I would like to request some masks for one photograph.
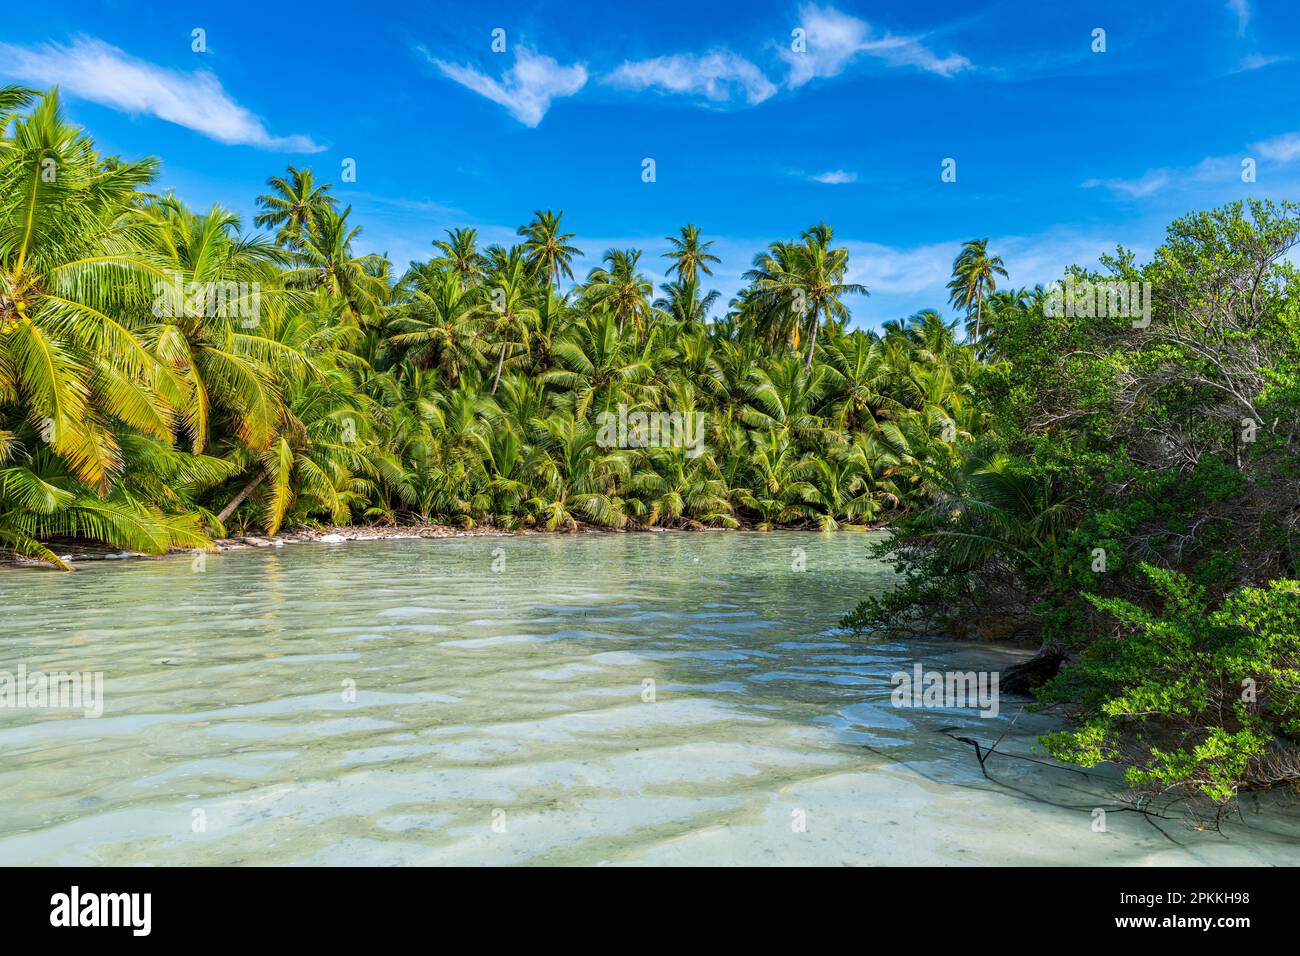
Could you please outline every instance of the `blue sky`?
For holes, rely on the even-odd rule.
[[[757,250],[825,219],[852,252],[851,275],[873,293],[852,303],[856,324],[867,326],[945,303],[944,283],[961,240],[987,236],[1018,285],[1052,280],[1069,262],[1089,263],[1118,244],[1149,254],[1174,216],[1242,197],[1300,199],[1300,19],[1286,0],[1193,0],[1141,3],[730,3],[496,2],[402,5],[316,2],[296,9],[237,2],[169,5],[110,2],[11,5],[0,34],[0,75],[8,82],[63,87],[69,117],[89,128],[104,152],[162,159],[159,188],[173,188],[196,208],[221,203],[251,218],[266,177],[291,164],[312,166],[352,208],[366,251],[387,252],[400,269],[451,226],[476,225],[486,241],[507,242],[535,208],[560,208],[586,254],[581,275],[611,246],[644,248],[647,268],[662,270],[666,236],[688,221],[698,224],[723,258],[712,285],[729,298]],[[356,183],[339,182],[344,159],[356,161]],[[956,182],[941,182],[943,160],[956,160]],[[1244,158],[1255,160],[1256,182],[1241,181]],[[646,158],[655,162],[655,183],[641,178]],[[1096,29],[1105,30],[1105,52],[1093,52]],[[504,52],[493,51],[494,30],[504,30]],[[203,30],[206,51],[193,51],[195,29]]]

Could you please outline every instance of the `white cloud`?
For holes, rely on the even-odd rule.
[[[1227,6],[1237,18],[1237,31],[1239,36],[1244,35],[1250,19],[1250,12],[1247,0],[1228,0]]]
[[[1163,232],[1149,233],[1144,227],[1124,226],[1122,232],[1112,229],[1101,232],[1086,233],[1058,226],[1033,235],[995,236],[989,242],[990,251],[1004,258],[1009,274],[1008,279],[999,279],[999,288],[1023,287],[1030,288],[1038,284],[1049,284],[1062,278],[1068,266],[1078,265],[1088,268],[1100,268],[1100,256],[1114,253],[1120,245],[1134,252],[1140,261],[1149,257],[1155,251],[1149,237]]]
[[[651,88],[671,93],[700,95],[713,102],[727,102],[735,95],[742,95],[747,103],[754,106],[773,96],[778,91],[757,66],[743,57],[724,51],[700,55],[688,54],[664,56],[643,60],[625,62],[605,77],[603,82],[625,89],[640,90]]]
[[[452,64],[436,58],[421,47],[421,52],[446,76],[459,84],[504,107],[518,121],[528,127],[537,127],[554,99],[574,95],[585,86],[589,75],[584,65],[563,66],[551,57],[539,54],[523,45],[515,45],[515,63],[497,81],[471,66]]]
[[[1300,133],[1291,132],[1252,144],[1250,148],[1264,158],[1281,163],[1288,163],[1300,158]]]
[[[848,301],[856,327],[872,328],[887,320],[903,318],[925,308],[934,308],[951,318],[947,286],[954,260],[967,236],[913,247],[892,246],[844,238],[843,244],[851,253],[847,280],[868,286],[870,298],[851,297]],[[1097,269],[1101,253],[1114,253],[1117,243],[1132,249],[1140,259],[1149,256],[1153,248],[1144,242],[1132,243],[1133,233],[1145,231],[1125,228],[1125,234],[1083,233],[1060,226],[1030,235],[991,236],[989,240],[989,252],[1003,257],[1010,277],[998,279],[998,289],[1029,288],[1061,279],[1067,266],[1075,264]]]
[[[242,144],[289,152],[320,152],[323,148],[302,135],[272,136],[257,116],[231,99],[215,75],[205,69],[188,73],[159,66],[133,57],[93,37],[77,37],[70,45],[46,44],[29,48],[0,42],[0,72],[37,87],[59,86],[70,95],[133,114],[148,114],[195,131],[225,144]]]
[[[845,184],[856,182],[858,177],[856,172],[841,170],[833,170],[812,175],[809,179],[815,182],[832,185]]]
[[[970,61],[964,56],[953,54],[941,58],[914,37],[901,37],[888,34],[874,38],[869,23],[828,7],[806,5],[800,8],[800,26],[806,31],[804,51],[799,52],[787,46],[780,53],[789,66],[788,85],[793,89],[816,78],[836,76],[844,70],[854,58],[862,54],[878,58],[893,66],[909,66],[947,77],[972,67]]]
[[[1090,179],[1080,184],[1085,188],[1103,187],[1131,199],[1141,199],[1152,195],[1172,183],[1228,183],[1237,180],[1241,174],[1244,157],[1240,155],[1208,156],[1192,166],[1149,170],[1140,177],[1129,179]],[[1248,156],[1283,165],[1300,160],[1300,132],[1288,132],[1249,145]]]
[[[912,295],[941,288],[950,276],[952,261],[960,247],[960,243],[939,243],[910,248],[903,248],[845,239],[842,244],[850,251],[848,280],[865,284],[872,295]],[[918,301],[914,309],[926,307],[935,303]]]
[[[892,66],[915,68],[947,77],[973,67],[968,58],[954,53],[941,58],[915,37],[873,34],[869,24],[829,6],[824,7],[808,4],[801,7],[799,24],[804,32],[801,50],[785,47],[778,52],[788,69],[786,84],[792,90],[816,78],[837,76],[859,55],[874,57]],[[602,78],[602,83],[630,90],[657,90],[662,92],[700,96],[713,103],[728,103],[741,97],[750,105],[760,104],[775,95],[778,88],[759,67],[745,57],[724,50],[701,54],[675,54],[625,62]]]
[[[1291,58],[1287,56],[1268,55],[1257,53],[1252,53],[1242,58],[1238,66],[1229,72],[1233,74],[1252,71],[1282,62],[1287,62]]]
[[[1153,169],[1136,179],[1090,179],[1081,184],[1085,188],[1093,188],[1102,187],[1133,199],[1144,198],[1160,190],[1172,180],[1168,169]]]

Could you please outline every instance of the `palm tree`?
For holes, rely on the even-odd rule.
[[[790,278],[794,273],[795,244],[783,241],[770,243],[768,250],[755,256],[752,268],[743,275],[748,284],[728,306],[743,335],[760,338],[771,351],[786,346],[797,349],[800,324],[804,318],[797,306]]]
[[[908,344],[907,348],[917,350],[920,358],[929,362],[942,361],[956,354],[959,349],[956,333],[957,321],[945,323],[937,310],[927,309],[913,314],[907,320],[904,326],[898,327],[897,334],[902,336]]]
[[[566,243],[574,234],[561,232],[562,213],[536,210],[532,222],[518,228],[518,235],[525,238],[523,246],[532,275],[539,281],[557,289],[562,277],[573,278],[571,262],[575,255],[581,256],[582,252],[575,246]]]
[[[701,289],[717,260],[692,224],[670,239],[670,269],[658,300],[634,250],[609,250],[572,296],[558,290],[578,252],[556,213],[538,211],[517,247],[479,246],[474,228],[452,229],[394,285],[388,256],[357,252],[360,230],[308,170],[289,169],[261,199],[257,226],[276,231],[275,240],[243,234],[240,217],[220,206],[193,212],[173,196],[146,193],[156,162],[100,158],[87,134],[63,122],[55,93],[40,97],[12,87],[0,89],[0,547],[62,565],[51,539],[73,534],[148,553],[210,545],[211,536],[255,525],[271,533],[303,522],[436,522],[571,530],[581,525],[861,525],[889,507],[933,525],[940,550],[1023,539],[1033,548],[1070,523],[1051,489],[978,455],[988,417],[973,389],[983,364],[934,311],[886,324],[881,335],[848,329],[847,295],[867,291],[848,280],[848,256],[823,223],[763,251],[725,315],[710,320],[718,294]],[[633,411],[704,413],[703,446],[625,450],[605,447],[595,417],[624,403]],[[998,260],[988,259],[987,275],[963,293],[980,349],[996,351],[1001,327],[1020,325],[1034,293],[995,291]],[[1016,488],[1033,500],[1025,514],[1012,514]],[[1013,517],[1032,527],[1011,534]]]
[[[486,300],[475,307],[474,314],[484,319],[499,342],[499,352],[491,392],[494,396],[498,388],[508,351],[515,345],[526,351],[528,347],[530,325],[536,320],[537,310],[534,301],[534,291],[528,279],[526,259],[513,250],[507,260],[488,277],[485,286]]]
[[[657,447],[644,450],[639,457],[640,468],[636,469],[627,484],[629,494],[639,498],[648,506],[647,526],[654,526],[666,519],[671,522],[687,519],[714,526],[734,527],[738,525],[727,498],[729,488],[719,475],[716,463],[708,453],[692,457],[681,447]],[[694,414],[694,409],[687,409],[685,414]]]
[[[163,439],[171,439],[172,424],[165,394],[172,391],[167,376],[137,336],[154,284],[167,276],[134,246],[134,239],[150,230],[135,211],[137,190],[148,183],[156,167],[155,160],[100,162],[84,134],[63,122],[57,93],[40,98],[27,114],[12,121],[9,140],[0,155],[0,405],[20,406],[42,442],[53,449],[76,477],[103,494],[124,464],[112,425],[115,421]],[[23,102],[23,96],[10,90],[4,98],[11,104]]]
[[[301,170],[289,164],[284,177],[275,176],[267,179],[267,186],[274,192],[257,197],[257,204],[265,210],[253,220],[259,228],[278,229],[275,240],[280,245],[295,249],[299,248],[306,237],[316,233],[316,226],[323,213],[334,208],[337,200],[327,194],[332,184],[317,184],[311,169]]]
[[[478,283],[484,277],[485,259],[477,250],[477,230],[472,228],[457,228],[447,231],[447,240],[433,240],[433,246],[442,254],[431,262],[434,266],[451,270],[458,278],[463,289]]]
[[[708,321],[709,313],[719,297],[719,292],[712,290],[701,296],[696,279],[690,278],[660,285],[665,296],[654,301],[654,307],[684,330],[702,326]]]
[[[156,161],[99,160],[88,137],[62,120],[57,93],[45,94],[21,117],[9,113],[34,101],[28,90],[0,89],[0,291],[0,542],[13,551],[69,569],[44,542],[52,536],[86,537],[153,555],[174,547],[210,547],[189,496],[229,473],[223,462],[171,450],[176,383],[140,340],[153,287],[165,274],[139,242],[155,237],[155,224],[139,214],[139,190],[150,180]]]
[[[1003,340],[1006,328],[1026,327],[1028,317],[1041,312],[1047,291],[1040,283],[1031,290],[1022,287],[993,293],[988,300],[988,319],[982,326],[981,344],[984,356],[1000,356],[1006,359]]]
[[[63,462],[48,450],[41,450],[22,463],[8,463],[0,456],[0,544],[17,554],[46,562],[64,571],[72,568],[44,542],[53,537],[91,538],[125,550],[158,555],[174,547],[211,549],[212,543],[203,530],[198,516],[193,513],[170,514],[153,505],[142,502],[120,489],[103,496],[94,493],[68,472]],[[224,462],[188,456],[188,462],[166,454],[166,445],[159,448],[173,470],[159,469],[151,477],[160,484],[190,482],[193,487],[200,475],[210,483],[224,477]]]
[[[973,334],[970,340],[979,349],[981,341],[981,323],[984,304],[996,289],[996,276],[1008,277],[1001,257],[988,257],[987,252],[988,238],[966,241],[954,262],[952,278],[946,287],[950,290],[950,304],[966,311],[969,336],[972,332],[971,315],[974,312]]]
[[[742,420],[752,428],[785,430],[802,439],[815,441],[826,434],[825,422],[817,413],[827,382],[827,367],[821,365],[809,370],[795,355],[786,355],[768,360],[763,367],[752,370],[745,388],[747,404],[741,413]]]
[[[318,378],[297,383],[287,399],[283,425],[274,439],[253,454],[241,453],[235,456],[244,471],[253,468],[254,476],[225,507],[216,519],[224,523],[253,492],[264,486],[261,505],[262,524],[267,534],[275,534],[293,507],[302,515],[322,512],[338,525],[349,521],[353,507],[362,504],[364,484],[355,473],[367,467],[361,439],[369,420],[346,375],[336,370]]]
[[[610,249],[603,258],[605,266],[592,269],[582,293],[584,301],[594,307],[607,308],[616,317],[618,334],[622,334],[626,323],[631,321],[638,334],[649,321],[653,312],[650,301],[654,286],[636,270],[642,253],[639,249],[620,250]]]
[[[264,449],[278,429],[284,408],[273,366],[306,368],[306,358],[297,350],[267,338],[253,328],[289,303],[278,303],[273,287],[283,256],[267,241],[239,236],[240,220],[235,214],[216,206],[205,216],[193,215],[171,196],[145,207],[145,212],[154,227],[145,240],[155,262],[164,269],[170,280],[158,285],[153,311],[155,321],[140,331],[140,338],[168,374],[169,393],[196,455],[209,444],[212,415],[224,414],[244,443],[252,449]],[[206,294],[221,289],[222,295]],[[190,290],[201,290],[198,298]]]
[[[474,364],[476,358],[475,341],[480,325],[474,310],[481,297],[468,293],[459,270],[428,264],[413,266],[399,284],[398,301],[390,313],[389,326],[393,332],[385,340],[419,368],[437,367],[448,385],[455,387],[459,383],[462,370]]]
[[[874,430],[882,419],[901,417],[908,409],[890,392],[893,379],[898,373],[898,367],[890,363],[887,350],[878,339],[861,332],[855,332],[849,335],[839,336],[829,342],[824,352],[827,362],[828,417],[839,428],[851,433]]]
[[[537,427],[537,422],[546,417],[556,406],[557,393],[539,375],[517,372],[503,376],[500,390],[493,403],[496,418],[505,422],[521,434],[527,436]]]
[[[725,378],[719,355],[719,344],[704,327],[696,327],[675,335],[671,347],[669,361],[661,365],[665,385],[676,380],[708,396],[711,401],[716,401],[725,391]]]
[[[7,149],[12,148],[12,143],[6,138],[9,124],[16,116],[19,110],[23,109],[30,105],[37,96],[36,91],[21,87],[10,85],[0,87],[0,149]]]
[[[751,451],[748,462],[751,474],[749,487],[740,490],[738,498],[749,509],[758,515],[760,530],[770,530],[778,522],[792,522],[801,518],[794,494],[796,486],[795,468],[799,460],[797,447],[786,431],[774,429],[750,433]]]
[[[537,290],[534,302],[536,312],[530,328],[530,351],[529,374],[540,375],[554,365],[553,354],[555,346],[571,329],[583,310],[571,303],[568,296],[549,288]]]
[[[537,467],[536,461],[542,452],[532,446],[526,445],[512,426],[506,425],[475,436],[485,474],[487,490],[491,497],[490,518],[506,527],[517,527],[521,519],[519,512],[524,502],[533,497],[531,479]]]
[[[836,531],[842,523],[857,524],[875,517],[881,508],[875,496],[869,464],[862,448],[856,446],[846,452],[840,451],[827,456],[811,456],[804,459],[793,470],[800,479],[792,489],[802,500],[802,504],[792,506],[792,510],[814,520],[822,531]]]
[[[809,333],[809,345],[806,366],[811,369],[817,342],[818,330],[824,320],[848,320],[848,310],[841,300],[843,296],[850,294],[869,295],[865,285],[843,282],[849,258],[847,249],[831,249],[830,244],[833,237],[833,230],[823,222],[802,233],[803,243],[796,249],[795,270],[791,278],[795,288],[803,291],[806,296]]]
[[[652,374],[652,364],[634,353],[629,342],[619,336],[612,313],[606,311],[597,314],[573,328],[570,335],[555,345],[554,357],[559,367],[544,373],[543,381],[560,387],[568,395],[574,416],[585,417],[590,410],[606,411],[629,399],[636,401],[646,393],[642,387]]]
[[[320,380],[306,381],[288,399],[287,425],[272,445],[258,456],[268,477],[264,524],[267,534],[275,534],[292,506],[303,514],[324,513],[336,524],[347,524],[353,507],[363,503],[362,484],[354,473],[364,467],[362,447],[367,416],[350,391],[346,375],[335,372]]]
[[[943,491],[921,516],[932,524],[928,534],[939,549],[944,565],[956,570],[977,568],[999,555],[1011,555],[1037,573],[1046,574],[1052,570],[1048,563],[1058,554],[1055,545],[1076,526],[1080,503],[1065,495],[1053,475],[1038,473],[1002,451],[994,440],[981,440],[958,465],[945,471]]]
[[[673,245],[672,251],[662,254],[666,258],[670,258],[674,262],[666,272],[670,277],[675,271],[679,280],[683,282],[694,281],[699,271],[706,275],[713,275],[708,263],[718,263],[722,260],[706,251],[714,244],[712,240],[701,243],[698,226],[689,224],[680,228],[680,238],[671,236],[664,238]]]
[[[846,248],[832,248],[833,230],[823,222],[801,233],[802,243],[773,243],[767,254],[756,257],[754,269],[745,275],[752,283],[755,306],[765,322],[784,330],[787,326],[792,332],[792,342],[797,348],[800,325],[805,325],[808,344],[806,367],[812,368],[819,330],[824,321],[846,322],[850,315],[841,298],[850,294],[870,294],[864,285],[844,282],[849,257]]]
[[[377,317],[390,292],[385,276],[386,260],[374,254],[355,256],[351,244],[361,233],[361,226],[349,228],[347,220],[351,210],[350,206],[341,214],[326,208],[315,218],[316,228],[300,237],[297,252],[302,264],[285,275],[287,285],[308,288],[322,288],[345,302],[352,317],[359,322]]]
[[[579,518],[584,518],[604,527],[622,528],[627,524],[627,504],[617,493],[618,482],[627,474],[627,462],[623,452],[602,449],[597,440],[597,430],[585,420],[564,412],[557,412],[539,424],[538,446],[544,452],[536,465],[537,494],[526,503],[549,530],[577,530]]]

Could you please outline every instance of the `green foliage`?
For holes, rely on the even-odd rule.
[[[1148,265],[1119,249],[1100,276],[1073,269],[1074,280],[1151,283],[1152,323],[1090,310],[1049,315],[1047,290],[997,289],[1006,269],[982,239],[965,244],[954,266],[951,301],[966,312],[967,341],[930,309],[872,332],[850,329],[850,257],[824,222],[755,256],[744,290],[712,321],[717,294],[704,288],[716,258],[694,224],[667,239],[670,278],[656,298],[639,250],[610,250],[577,282],[579,251],[558,212],[537,210],[513,247],[479,247],[475,229],[455,229],[398,277],[386,257],[360,252],[361,229],[307,168],[271,178],[254,223],[275,235],[247,234],[238,216],[216,205],[203,214],[148,191],[158,162],[101,158],[88,134],[64,121],[57,94],[0,88],[0,547],[62,568],[61,538],[88,538],[144,553],[209,546],[213,535],[297,525],[431,523],[537,529],[778,526],[857,529],[888,519],[893,534],[873,546],[899,570],[899,587],[848,614],[845,626],[874,628],[912,623],[974,634],[1034,636],[1071,652],[1073,662],[1044,693],[1079,722],[1050,743],[1063,760],[1121,760],[1136,786],[1191,789],[1222,801],[1240,789],[1296,780],[1296,609],[1300,552],[1300,281],[1286,257],[1300,232],[1294,205],[1238,204],[1181,218]],[[698,447],[607,441],[608,416],[703,416]],[[1245,679],[1260,689],[1257,701],[1239,697]]]
[[[208,535],[299,525],[412,522],[572,531],[583,524],[611,528],[674,526],[854,528],[927,502],[926,455],[949,454],[935,436],[945,426],[966,439],[981,428],[968,380],[979,364],[936,314],[874,334],[848,330],[848,299],[867,290],[846,280],[848,255],[824,223],[758,257],[750,283],[719,321],[709,321],[718,294],[702,288],[718,259],[694,224],[667,239],[670,278],[657,298],[639,250],[613,250],[567,291],[581,255],[559,212],[536,210],[516,246],[479,248],[475,229],[454,229],[394,282],[387,259],[358,251],[361,229],[308,168],[269,178],[255,223],[274,237],[245,233],[239,217],[220,207],[196,214],[175,198],[146,192],[157,164],[101,159],[87,134],[62,120],[57,95],[8,90],[0,99],[0,451],[0,546],[63,566],[42,541],[51,536],[89,537],[146,553],[209,544]],[[616,446],[601,438],[602,415],[662,413],[702,421],[699,447]]]
[[[1216,609],[1207,598],[1205,588],[1172,571],[1141,566],[1161,604],[1152,612],[1123,599],[1088,596],[1088,600],[1116,623],[1082,650],[1078,664],[1044,686],[1041,701],[1062,704],[1082,721],[1077,729],[1050,735],[1044,741],[1054,756],[1090,767],[1105,759],[1123,763],[1131,785],[1161,792],[1182,788],[1224,802],[1244,787],[1279,781],[1300,765],[1300,581],[1285,580],[1235,591]]]
[[[902,583],[892,593],[863,602],[843,623],[855,628],[922,626],[985,636],[1019,633],[1068,656],[1063,670],[1041,695],[1077,720],[1077,728],[1048,738],[1053,754],[1076,763],[1119,762],[1135,786],[1159,792],[1176,789],[1224,801],[1240,790],[1300,781],[1296,742],[1295,601],[1300,575],[1300,379],[1300,284],[1287,256],[1300,237],[1300,205],[1255,202],[1189,215],[1170,225],[1166,242],[1143,267],[1125,250],[1103,259],[1104,273],[1069,270],[1076,289],[1131,282],[1150,305],[1150,321],[1093,307],[1060,309],[1047,290],[989,293],[993,261],[980,243],[969,244],[954,269],[953,298],[981,323],[982,368],[966,378],[989,427],[981,438],[956,442],[951,459],[931,452],[923,458],[927,496],[891,522],[893,534],[878,550],[893,561]],[[1240,681],[1250,679],[1261,689],[1258,704],[1242,700]]]

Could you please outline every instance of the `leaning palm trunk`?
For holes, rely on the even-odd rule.
[[[507,344],[503,342],[495,375],[491,394],[495,395],[498,389],[499,381],[502,373]]]
[[[222,510],[217,516],[217,520],[222,524],[266,478],[267,474],[265,470],[261,470],[253,479],[244,486],[241,490]]]
[[[813,362],[817,339],[819,323],[819,316],[815,307],[813,315],[812,327],[810,333],[809,347],[806,362],[806,368],[811,369]]]

